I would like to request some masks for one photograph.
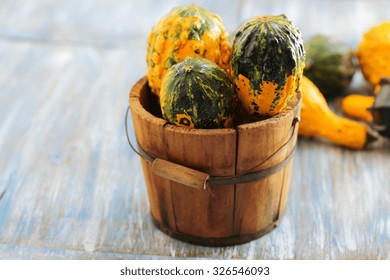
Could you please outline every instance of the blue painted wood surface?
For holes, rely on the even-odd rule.
[[[0,259],[151,259],[192,258],[281,259],[390,259],[390,142],[382,139],[373,147],[365,151],[351,151],[321,141],[300,139],[295,159],[286,213],[279,227],[261,239],[242,245],[223,248],[213,248],[191,245],[168,237],[154,227],[149,216],[149,206],[139,158],[129,149],[124,132],[124,119],[129,91],[133,84],[146,73],[145,55],[147,34],[159,18],[173,7],[194,2],[221,15],[228,30],[232,31],[245,20],[257,15],[286,13],[294,20],[306,39],[319,31],[345,40],[355,47],[367,27],[389,18],[390,1],[156,1],[91,0],[81,1],[37,1],[4,0],[0,2]]]

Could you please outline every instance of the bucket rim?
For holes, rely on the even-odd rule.
[[[277,122],[284,118],[289,118],[291,113],[295,116],[299,115],[298,111],[302,100],[302,95],[300,91],[296,91],[296,97],[291,100],[286,108],[280,113],[266,119],[240,124],[231,128],[216,128],[212,129],[192,128],[177,126],[168,122],[164,119],[156,116],[147,110],[142,104],[140,100],[140,91],[145,90],[145,86],[149,90],[148,80],[146,76],[144,76],[137,81],[130,90],[129,99],[129,106],[131,111],[141,115],[150,122],[158,123],[169,129],[175,130],[175,133],[186,134],[194,134],[203,136],[208,135],[230,134],[235,133],[239,130],[243,130],[256,128],[268,125],[272,123]]]

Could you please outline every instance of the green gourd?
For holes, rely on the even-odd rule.
[[[334,97],[344,94],[346,90],[349,86],[355,73],[354,57],[354,53],[351,47],[343,41],[337,40],[328,36],[321,35],[317,35],[312,37],[304,43],[306,54],[306,62],[304,71],[304,75],[308,77],[319,89],[323,93],[325,97]]]
[[[299,88],[305,62],[305,52],[301,33],[285,15],[277,16],[263,16],[254,18],[244,23],[238,30],[235,35],[232,48],[232,73],[237,89],[238,97],[243,107],[250,115],[261,118],[265,118],[278,114],[283,110]]]
[[[168,71],[163,80],[160,93],[160,104],[163,117],[169,122],[176,125],[191,128],[202,128],[206,129],[230,127],[232,126],[237,103],[237,97],[234,89],[234,85],[230,80],[225,72],[216,64],[204,58],[197,58],[189,57],[172,66]]]

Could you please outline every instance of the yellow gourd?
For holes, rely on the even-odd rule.
[[[342,99],[341,102],[341,108],[344,114],[345,114],[350,117],[351,117],[365,121],[372,121],[373,117],[371,113],[368,109],[372,107],[375,101],[375,97],[373,96],[367,96],[355,94],[350,94]]]
[[[302,99],[301,120],[299,127],[299,135],[306,137],[318,137],[326,139],[336,144],[353,149],[363,149],[369,141],[367,127],[363,124],[337,115],[330,109],[324,97],[315,85],[307,77],[303,76],[301,84]]]
[[[159,21],[153,28],[148,38],[148,44],[146,62],[147,60],[147,78],[152,92],[158,96],[160,91],[163,78],[172,65],[182,61],[188,57],[203,57],[215,63],[227,72],[231,72],[230,59],[231,47],[228,41],[228,37],[221,20],[219,16],[200,7],[195,5],[176,7]]]
[[[364,76],[371,84],[375,85],[379,84],[380,80],[385,77],[390,77],[390,21],[385,21],[373,27],[366,32],[358,46],[357,55],[362,72]]]

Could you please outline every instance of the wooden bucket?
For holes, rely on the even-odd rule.
[[[145,77],[135,84],[130,93],[130,107],[137,143],[137,148],[129,142],[142,159],[142,164],[150,205],[151,216],[155,225],[162,231],[172,237],[192,243],[210,246],[224,246],[244,243],[260,237],[276,227],[285,210],[291,174],[293,152],[296,145],[299,118],[300,96],[295,100],[293,105],[278,115],[266,120],[240,125],[231,129],[192,129],[180,127],[169,124],[162,118],[157,99],[150,91]]]

